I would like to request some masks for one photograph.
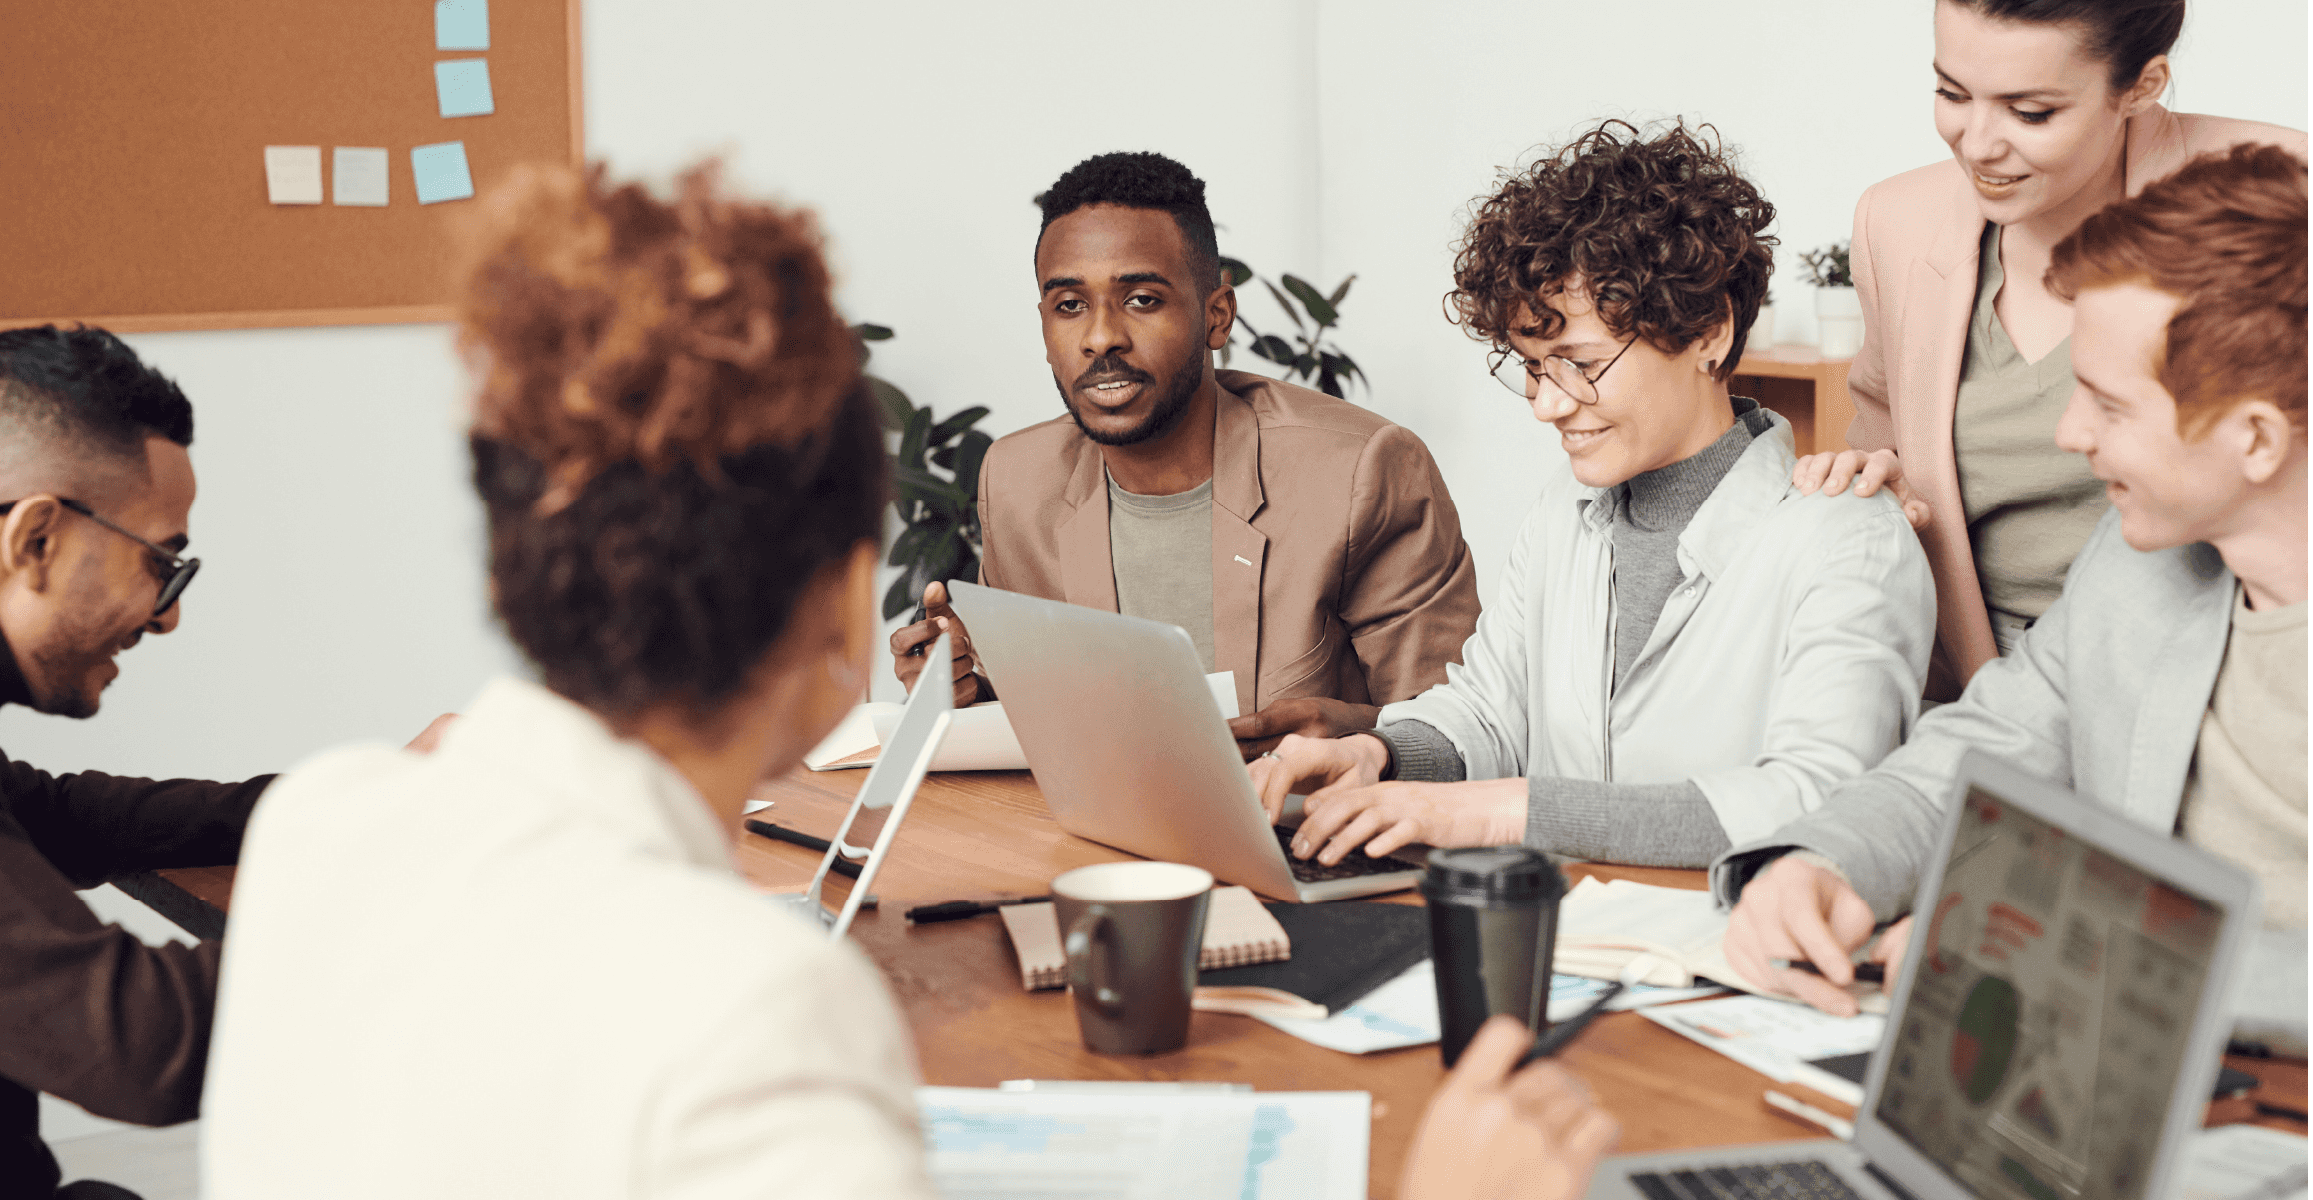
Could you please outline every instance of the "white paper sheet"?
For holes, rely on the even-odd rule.
[[[999,700],[956,710],[948,734],[928,769],[936,771],[1024,770],[1028,765]],[[872,759],[836,767],[833,761],[882,744],[897,728],[903,705],[890,702],[872,702],[858,706],[833,733],[805,757],[805,765],[814,771],[872,766]],[[1224,719],[1238,716],[1233,670],[1208,674],[1205,680]]]
[[[934,1186],[945,1200],[1012,1200],[1019,1197],[1062,1196],[1090,1200],[1362,1200],[1366,1193],[1372,1098],[1366,1092],[1128,1092],[1053,1090],[1019,1091],[925,1087],[916,1093]]]
[[[1426,959],[1341,1011],[1323,1019],[1283,1018],[1257,1014],[1255,1018],[1310,1043],[1347,1053],[1362,1054],[1426,1044],[1439,1040],[1440,1028],[1432,963]]]
[[[1884,1014],[1866,1013],[1846,1018],[1831,1016],[1800,1003],[1754,995],[1732,995],[1724,998],[1640,1009],[1641,1015],[1780,1082],[1792,1082],[1808,1060],[1870,1051],[1880,1045],[1887,1023]]]
[[[2195,1135],[2179,1171],[2174,1194],[2181,1200],[2240,1200],[2253,1194],[2272,1200],[2306,1196],[2307,1139],[2272,1128],[2248,1125],[2232,1125],[2204,1130]]]

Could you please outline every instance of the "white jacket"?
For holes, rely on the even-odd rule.
[[[1789,483],[1795,462],[1790,425],[1777,415],[1730,469],[1678,539],[1681,582],[1619,689],[1614,687],[1613,515],[1624,491],[1583,487],[1564,463],[1553,464],[1513,549],[1508,571],[1445,683],[1382,710],[1380,721],[1421,720],[1452,739],[1472,779],[1546,775],[1610,782],[1693,782],[1707,798],[1732,843],[1754,839],[1817,807],[1835,786],[1866,771],[1901,743],[1917,713],[1936,622],[1934,585],[1922,549],[1892,496],[1802,495]]]
[[[862,956],[751,890],[733,871],[727,839],[688,782],[646,748],[618,739],[591,713],[531,683],[492,682],[429,758],[380,747],[333,751],[280,779],[261,800],[248,829],[232,909],[203,1114],[203,1194],[213,1200],[551,1196],[559,1199],[928,1196],[912,1092],[914,1070],[905,1034],[879,975]]]

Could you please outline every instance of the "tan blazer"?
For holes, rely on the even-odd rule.
[[[1971,184],[1956,162],[1949,159],[1884,180],[1867,191],[1855,209],[1851,261],[1867,332],[1848,379],[1856,408],[1847,443],[1858,450],[1896,449],[1907,480],[1932,508],[1932,522],[1921,534],[1936,580],[1939,611],[1937,648],[1930,674],[1930,695],[1950,697],[1997,651],[1972,555],[1953,447],[1954,412],[1977,282],[1979,250],[1984,224]],[[2244,142],[2272,142],[2305,157],[2307,134],[2271,124],[2171,112],[2157,105],[2127,122],[2123,181],[2128,196],[2174,171],[2195,155]]]
[[[1474,630],[1479,609],[1474,568],[1451,497],[1428,450],[1413,433],[1338,398],[1244,372],[1220,371],[1215,435],[1212,556],[1215,669],[1235,671],[1240,711],[1249,714],[1285,697],[1318,696],[1367,705],[1400,701],[1444,680],[1444,669]],[[990,448],[980,476],[984,585],[1115,612],[1117,603],[1109,534],[1108,492],[1099,449],[1065,416],[1007,435]]]

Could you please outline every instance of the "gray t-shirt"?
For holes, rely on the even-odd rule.
[[[1956,400],[1953,439],[1962,500],[1982,590],[1988,607],[2024,620],[2037,619],[2061,592],[2067,570],[2108,507],[2102,483],[2094,478],[2084,457],[2059,450],[2054,443],[2054,429],[2075,387],[2069,336],[2036,363],[2022,358],[1997,317],[1994,301],[2005,279],[1999,259],[2001,226],[1989,224],[1982,240],[1979,282]]]
[[[1124,490],[1109,478],[1111,561],[1120,614],[1176,625],[1190,634],[1206,673],[1215,670],[1212,585],[1212,480],[1186,492],[1162,496],[1145,496]]]

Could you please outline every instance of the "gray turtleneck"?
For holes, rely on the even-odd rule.
[[[1751,400],[1735,398],[1736,422],[1707,448],[1686,459],[1634,477],[1618,489],[1612,531],[1616,686],[1635,668],[1668,597],[1683,579],[1677,556],[1678,537],[1757,435],[1771,427],[1771,418]],[[1732,845],[1705,796],[1691,781],[1642,785],[1530,775],[1526,844],[1579,858],[1647,866],[1704,867]],[[1417,720],[1393,722],[1376,732],[1390,747],[1395,779],[1454,782],[1464,780],[1467,768],[1457,748],[1439,729]]]

